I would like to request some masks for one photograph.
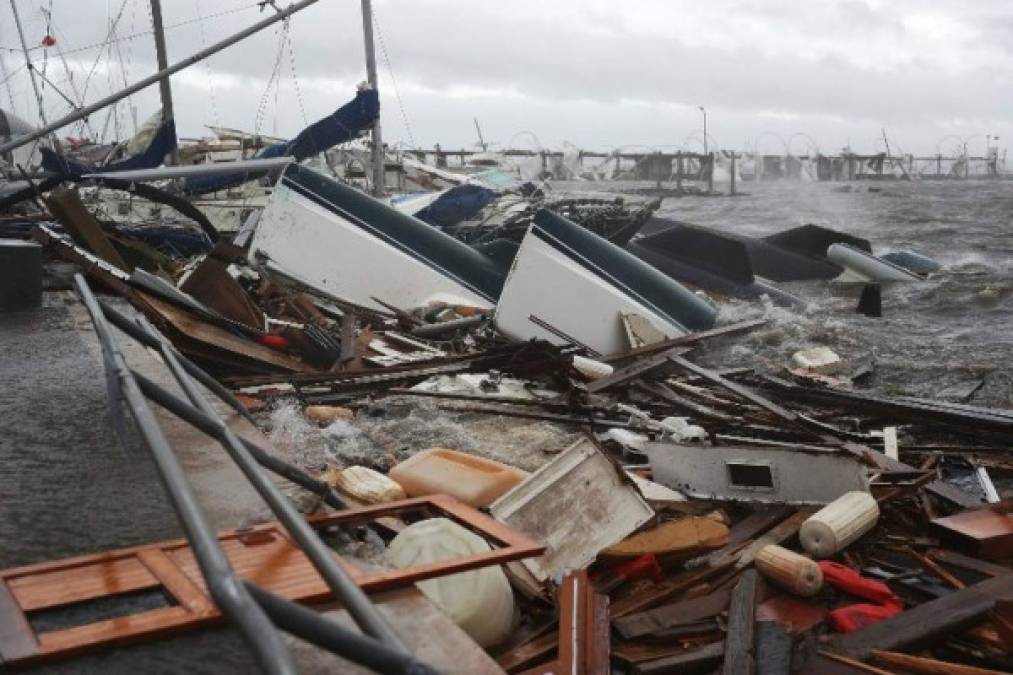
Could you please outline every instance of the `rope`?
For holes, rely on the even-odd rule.
[[[216,127],[221,125],[217,104],[216,95],[216,89],[214,85],[210,64],[210,59],[205,59],[203,64],[209,88],[212,114]],[[195,9],[197,16],[197,20],[199,24],[202,46],[206,48],[207,44],[204,21],[200,11],[201,0],[194,0]]]
[[[410,143],[413,148],[418,147],[415,141],[412,130],[399,90],[387,49],[385,43],[376,12],[372,11],[374,27],[388,71],[392,84],[401,115]]]

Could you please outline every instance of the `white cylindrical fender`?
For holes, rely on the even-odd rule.
[[[578,355],[573,355],[573,365],[574,369],[589,380],[598,380],[610,375],[614,372],[614,367],[609,364],[599,361]]]
[[[854,491],[843,495],[814,514],[803,523],[799,531],[799,539],[804,549],[813,556],[819,558],[827,558],[844,549],[874,527],[879,517],[879,509],[876,501],[869,493]]]
[[[809,597],[819,592],[823,584],[823,574],[818,564],[814,561],[790,550],[777,545],[772,544],[762,548],[756,555],[754,563],[758,571],[764,576],[770,579],[780,586],[800,596]]]

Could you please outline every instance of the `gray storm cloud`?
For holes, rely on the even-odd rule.
[[[619,5],[595,0],[497,3],[456,0],[377,0],[383,117],[390,141],[463,145],[475,142],[471,117],[479,116],[488,137],[506,145],[521,130],[529,130],[546,146],[567,141],[589,147],[637,145],[674,147],[690,143],[701,122],[697,105],[707,105],[711,132],[722,145],[743,148],[759,137],[804,135],[828,150],[850,143],[859,150],[875,150],[881,126],[904,150],[933,153],[940,138],[954,134],[984,143],[983,134],[1007,136],[1013,114],[1013,98],[1008,95],[1013,65],[1013,7],[1005,2],[895,1],[793,2],[718,0],[707,3],[641,1]],[[262,130],[283,135],[296,132],[306,118],[317,118],[345,101],[364,74],[359,3],[348,0],[324,0],[291,19],[291,48],[281,47],[277,30],[258,35],[173,80],[181,134],[201,135],[204,123],[253,128],[263,106]],[[110,18],[121,11],[119,37],[150,30],[147,0],[56,0],[53,4],[53,29],[80,86],[102,48],[80,49],[104,41]],[[257,19],[254,2],[168,0],[164,4],[171,59],[181,58]],[[91,96],[103,95],[122,79],[121,62],[132,80],[155,70],[150,35],[120,41],[110,61],[107,49],[90,81]],[[11,91],[0,91],[5,107],[12,97],[21,116],[33,118],[35,105],[23,71],[9,7],[0,7],[0,44]],[[39,2],[19,1],[30,43],[37,45],[47,30]],[[47,71],[58,86],[70,86],[55,50],[49,49]],[[158,105],[153,89],[132,100],[142,119]],[[46,98],[51,115],[66,112],[67,106],[51,91]],[[280,89],[264,94],[277,61]],[[392,63],[401,101],[396,99],[386,58]]]

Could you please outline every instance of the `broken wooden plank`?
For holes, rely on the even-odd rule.
[[[727,609],[731,593],[729,589],[721,589],[709,594],[613,619],[612,625],[623,638],[632,639],[652,634],[676,626],[695,623],[715,617]]]
[[[747,332],[755,328],[765,325],[768,322],[764,319],[756,319],[727,325],[707,330],[676,337],[665,341],[605,357],[602,360],[608,363],[655,353],[677,346],[691,345],[711,338]]]
[[[686,675],[694,673],[708,672],[721,661],[724,656],[724,645],[720,642],[716,642],[697,649],[693,649],[682,653],[636,664],[632,670],[636,675]]]
[[[615,370],[612,374],[586,384],[585,387],[588,393],[596,393],[617,385],[622,384],[641,376],[669,362],[670,358],[686,353],[690,349],[683,347],[674,347],[665,352],[639,359],[628,366]]]
[[[722,670],[723,675],[747,675],[755,671],[754,650],[755,644],[755,608],[759,575],[755,569],[749,569],[744,572],[732,592],[728,614],[724,664]]]
[[[949,633],[969,624],[992,609],[997,600],[1013,600],[1013,576],[1000,576],[977,584],[914,607],[900,614],[852,633],[835,638],[832,642],[832,651],[849,657],[867,659],[873,649],[891,650],[924,642],[938,635]]]
[[[1013,557],[1013,518],[1007,512],[1010,505],[997,505],[1005,508],[988,507],[965,511],[951,516],[933,520],[930,524],[931,531],[938,536],[944,545],[986,560],[996,560]]]
[[[757,622],[756,631],[756,675],[789,675],[791,668],[791,659],[793,642],[791,634],[784,627],[777,623],[769,621]]]
[[[208,589],[188,541],[179,539],[120,550],[0,570],[0,596],[0,651],[0,663],[20,666],[206,626],[222,621],[221,613],[210,602]],[[539,554],[545,548],[484,514],[441,494],[307,517],[313,527],[359,523],[408,512],[442,515],[465,525],[496,546],[490,552],[395,570],[363,570],[341,559],[353,582],[368,593],[408,586],[422,580]],[[287,599],[310,604],[332,600],[332,591],[278,521],[243,529],[219,533],[219,544],[238,576]],[[136,591],[165,589],[179,604],[30,635],[39,643],[35,649],[15,629],[26,626],[26,613],[35,610],[53,610]]]
[[[927,551],[926,555],[936,561],[950,566],[972,571],[988,577],[995,577],[1013,574],[1013,569],[994,563],[986,561],[945,549],[932,548]]]
[[[901,653],[881,650],[872,650],[872,658],[877,662],[906,672],[927,675],[1002,675],[1003,671],[982,668]]]
[[[659,382],[647,382],[639,380],[634,383],[638,388],[692,414],[704,419],[729,423],[737,421],[738,418],[706,406],[676,393],[666,384]]]
[[[50,192],[45,201],[47,207],[56,220],[60,222],[75,241],[85,247],[108,263],[124,271],[130,271],[130,267],[116,249],[98,221],[85,207],[76,189],[58,187]]]

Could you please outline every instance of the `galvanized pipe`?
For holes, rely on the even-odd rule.
[[[214,436],[218,427],[217,418],[207,415],[140,373],[131,371],[140,389],[145,396],[184,421],[210,436]],[[313,478],[301,470],[275,457],[251,440],[240,438],[243,444],[259,464],[305,489],[319,496],[327,503],[337,509],[344,509],[348,506],[322,481]]]
[[[287,648],[262,608],[252,597],[231,567],[188,484],[185,474],[116,344],[99,306],[82,275],[76,274],[74,278],[77,290],[91,318],[102,349],[107,369],[111,368],[121,388],[122,396],[150,450],[166,492],[182,525],[211,595],[217,606],[227,618],[237,626],[266,672],[294,675],[297,671]]]
[[[248,591],[280,628],[297,637],[381,673],[396,675],[435,675],[436,671],[425,664],[377,640],[351,631],[311,609],[278,596],[247,581]]]
[[[292,504],[260,470],[252,455],[241,441],[218,416],[180,364],[170,343],[155,333],[146,320],[141,326],[158,339],[163,359],[191,403],[214,422],[214,428],[210,435],[220,442],[250,482],[302,549],[334,594],[365,633],[407,654],[407,649],[389,624],[336,559],[333,553]]]

